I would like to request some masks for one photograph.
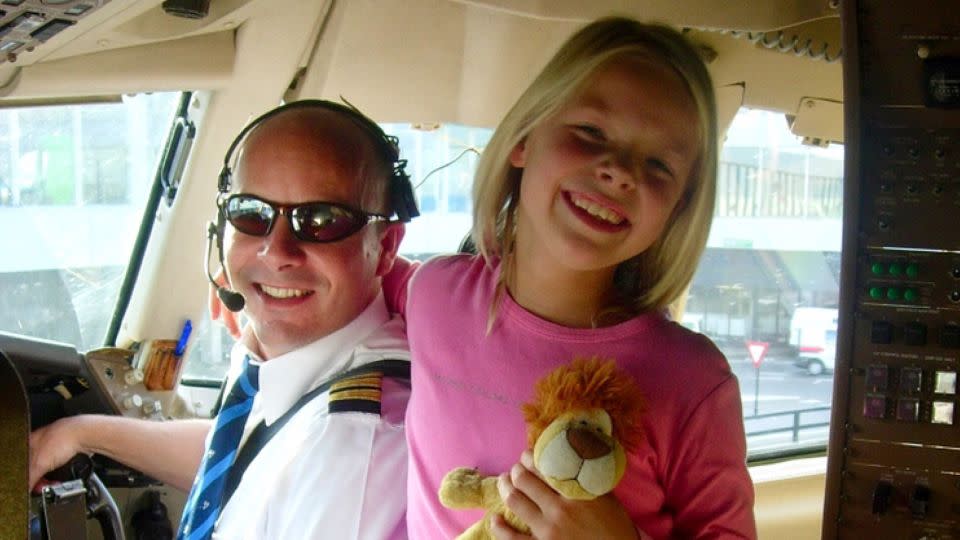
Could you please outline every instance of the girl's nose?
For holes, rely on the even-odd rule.
[[[630,190],[636,187],[635,171],[630,156],[625,153],[616,153],[610,152],[601,163],[598,169],[598,176],[605,182],[612,183],[617,189]]]

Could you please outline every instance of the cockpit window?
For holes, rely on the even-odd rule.
[[[0,232],[0,322],[0,330],[71,343],[83,350],[102,345],[137,232],[178,98],[179,93],[156,93],[147,95],[128,96],[116,102],[0,109]]]

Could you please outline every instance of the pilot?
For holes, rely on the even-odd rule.
[[[228,151],[220,181],[219,224],[210,231],[219,248],[225,276],[216,287],[220,300],[212,300],[212,312],[237,333],[222,407],[216,419],[155,422],[114,416],[82,415],[62,419],[31,434],[30,484],[79,452],[103,454],[177,488],[190,490],[177,538],[199,539],[284,538],[405,538],[406,448],[402,422],[409,392],[409,359],[402,320],[387,313],[380,280],[391,269],[404,233],[403,221],[417,213],[396,141],[355,109],[332,102],[309,100],[289,103],[261,116],[241,132]],[[234,314],[222,308],[241,310],[248,324],[239,332]]]

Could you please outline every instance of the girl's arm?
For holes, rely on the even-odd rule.
[[[422,264],[417,261],[412,261],[399,256],[395,260],[392,268],[388,274],[383,277],[382,286],[388,311],[399,314],[405,318],[405,313],[407,298],[408,284],[415,271]]]

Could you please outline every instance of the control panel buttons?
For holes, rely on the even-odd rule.
[[[912,422],[918,422],[919,420],[920,403],[918,399],[910,398],[902,398],[898,400],[896,412],[897,419],[901,421]]]
[[[888,287],[886,291],[886,298],[891,301],[899,301],[902,297],[902,290],[898,287]]]
[[[919,276],[919,265],[916,263],[908,263],[905,268],[905,272],[908,278],[914,279]]]
[[[909,287],[904,290],[903,295],[903,299],[908,302],[915,302],[919,297],[919,293],[916,288]]]
[[[872,497],[872,513],[875,515],[880,516],[886,513],[889,508],[893,492],[893,486],[889,481],[881,480],[876,484]]]
[[[957,388],[957,373],[954,371],[936,371],[934,377],[934,392],[940,394],[955,395]]]
[[[890,322],[884,321],[873,321],[871,325],[871,342],[875,344],[890,344],[893,340],[893,326]]]
[[[910,322],[905,325],[904,330],[904,340],[907,345],[916,346],[924,346],[927,342],[927,328],[924,324],[916,322]]]
[[[866,379],[865,384],[869,390],[877,392],[882,392],[886,391],[888,386],[889,370],[885,365],[870,365],[866,371]]]
[[[951,401],[933,401],[932,406],[931,423],[935,424],[952,425],[955,423],[954,415],[955,411],[955,404]]]
[[[940,346],[947,348],[960,348],[960,325],[949,324],[940,329]]]
[[[886,418],[887,399],[885,396],[869,395],[864,398],[863,415],[865,418],[880,419]]]
[[[882,300],[885,296],[885,288],[877,286],[869,287],[868,294],[871,299],[878,300]]]
[[[890,276],[897,277],[903,274],[904,270],[903,264],[898,262],[894,262],[889,265],[888,271]]]
[[[923,519],[926,517],[931,495],[931,491],[929,487],[921,484],[917,484],[910,496],[909,505],[910,511],[913,517],[917,519]]]
[[[920,392],[922,383],[922,369],[915,367],[906,367],[901,370],[900,379],[900,389],[902,393],[913,394]]]

